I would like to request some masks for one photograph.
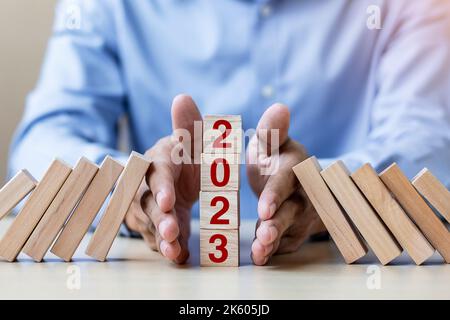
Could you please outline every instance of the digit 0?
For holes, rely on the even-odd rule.
[[[222,158],[218,158],[213,161],[213,162],[211,166],[210,173],[211,179],[214,186],[219,187],[223,187],[227,185],[229,181],[230,177],[230,166],[226,159]],[[223,167],[223,176],[221,180],[218,179],[217,174],[217,168],[220,163]]]
[[[228,137],[231,132],[232,128],[231,124],[228,120],[221,119],[214,122],[213,127],[214,130],[218,130],[221,126],[225,127],[225,129],[223,133],[218,137],[216,139],[213,143],[213,148],[231,148],[231,143],[223,141]]]
[[[209,244],[214,244],[218,239],[219,243],[215,249],[220,252],[220,256],[217,256],[213,253],[209,253],[209,258],[212,262],[217,263],[223,263],[228,257],[228,252],[226,248],[227,242],[227,238],[222,234],[214,234],[210,237]]]
[[[214,214],[211,218],[210,223],[213,224],[218,224],[220,225],[229,224],[229,219],[221,219],[220,217],[224,214],[229,210],[230,204],[227,198],[223,196],[215,196],[211,201],[210,205],[214,207],[220,202],[222,205],[221,209]]]

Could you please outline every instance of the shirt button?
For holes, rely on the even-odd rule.
[[[268,17],[272,12],[272,6],[268,4],[266,4],[262,6],[260,10],[262,16],[264,17]]]
[[[263,97],[268,99],[273,97],[274,93],[274,89],[273,86],[269,85],[264,85],[261,90],[261,94]]]

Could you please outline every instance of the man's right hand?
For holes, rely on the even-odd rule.
[[[146,179],[142,184],[124,220],[128,228],[141,234],[148,245],[154,250],[158,250],[161,254],[179,264],[186,262],[189,256],[188,245],[188,239],[190,235],[190,226],[191,208],[198,198],[200,187],[200,166],[193,161],[189,164],[176,164],[172,159],[172,152],[178,141],[174,141],[170,135],[158,141],[153,147],[146,152],[145,156],[151,159],[152,163]],[[191,97],[184,95],[180,95],[174,98],[172,106],[172,126],[174,131],[178,129],[187,129],[190,133],[192,147],[196,143],[201,143],[201,141],[194,141],[194,121],[202,121],[201,114]],[[192,151],[191,157],[195,156]]]

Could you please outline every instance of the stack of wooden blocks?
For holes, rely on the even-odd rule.
[[[114,188],[107,207],[87,247],[86,254],[100,261],[104,261],[117,234],[136,192],[142,181],[150,165],[149,161],[134,151],[130,156],[125,168],[120,164],[107,155],[100,167],[85,158],[81,158],[73,169],[61,160],[54,160],[39,183],[25,170],[21,171],[0,190],[0,218],[5,216],[9,212],[23,199],[30,194],[20,211],[3,237],[0,242],[0,256],[9,261],[15,261],[18,255],[22,251],[38,262],[42,261],[45,255],[50,248],[52,253],[66,261],[70,261],[81,241],[113,188]]]
[[[367,252],[366,242],[383,265],[387,264],[399,256],[404,248],[417,265],[422,264],[434,254],[435,249],[441,254],[446,263],[450,263],[450,232],[424,199],[438,211],[450,223],[450,193],[429,170],[424,169],[410,182],[395,162],[378,175],[370,164],[366,164],[351,174],[341,160],[323,170],[314,156],[293,167],[293,170],[320,217],[347,263],[352,263],[364,256]]]
[[[242,149],[242,122],[240,116],[226,115],[228,116],[205,116],[203,123],[203,152],[201,158],[201,178],[200,205],[200,266],[239,266],[239,227],[240,223],[239,208],[239,166]]]

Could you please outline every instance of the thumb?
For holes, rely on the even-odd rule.
[[[189,95],[181,94],[176,96],[173,100],[171,112],[172,122],[172,127],[176,140],[180,140],[181,136],[182,140],[184,150],[190,150],[191,157],[195,159],[200,155],[202,147],[202,118],[201,114],[192,98]],[[187,130],[188,137],[185,136],[183,130]],[[190,139],[188,142],[185,138]]]
[[[283,145],[288,138],[289,125],[290,121],[290,113],[288,107],[280,103],[276,103],[269,107],[263,114],[260,119],[256,131],[259,142],[267,145],[267,149],[272,151]],[[278,138],[276,133],[276,132],[278,132]]]
[[[195,121],[202,121],[202,117],[201,114],[192,98],[188,95],[180,94],[173,99],[171,112],[172,120],[172,126],[173,130],[180,129],[185,129],[189,131],[193,138],[194,132],[194,125]]]

